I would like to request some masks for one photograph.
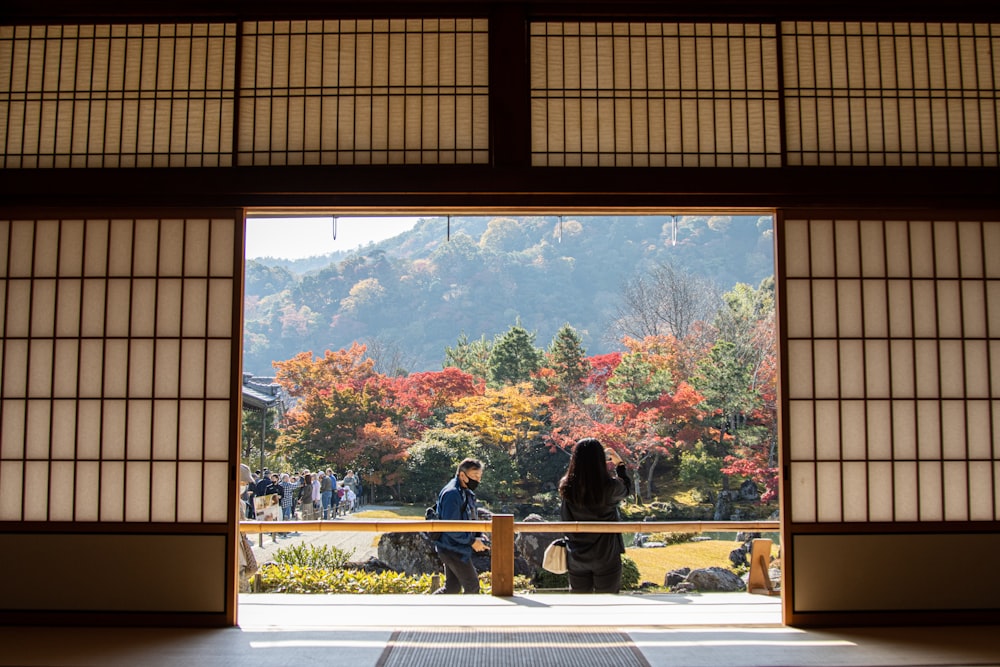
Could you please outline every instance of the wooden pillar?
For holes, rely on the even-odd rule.
[[[492,596],[509,597],[513,595],[514,561],[514,517],[510,514],[496,514],[492,516],[491,539],[491,562]]]
[[[770,581],[769,570],[772,540],[763,538],[752,539],[750,563],[747,586],[747,592],[752,593],[769,595],[776,594]]]

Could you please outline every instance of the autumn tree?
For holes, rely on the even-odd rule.
[[[713,455],[726,457],[727,467],[724,471],[723,486],[728,489],[729,474],[736,474],[764,485],[768,500],[776,494],[776,447],[777,439],[775,414],[775,358],[773,280],[766,280],[756,290],[740,283],[724,296],[725,306],[716,318],[719,340],[699,366],[694,382],[705,397],[704,406],[708,412],[707,422],[713,429]]]
[[[385,377],[372,372],[373,361],[364,358],[365,347],[354,343],[350,349],[336,352],[326,351],[323,357],[313,358],[311,352],[304,352],[287,361],[275,362],[276,380],[294,400],[294,405],[287,414],[284,429],[277,443],[278,452],[292,460],[297,456],[313,456],[324,463],[345,466],[354,464],[352,446],[362,428],[369,423],[380,423],[392,414],[387,409],[389,388]]]
[[[480,244],[482,248],[502,252],[509,252],[523,248],[528,240],[528,235],[523,225],[516,219],[499,217],[492,219],[488,222],[486,231],[481,235]]]
[[[555,410],[553,416],[555,444],[568,448],[581,437],[597,437],[606,446],[614,448],[636,475],[636,496],[641,498],[643,486],[650,496],[653,492],[653,480],[658,460],[673,454],[677,448],[693,443],[700,433],[698,406],[702,398],[688,383],[681,383],[672,393],[665,392],[640,403],[614,402],[605,397],[598,403],[600,410],[587,410],[577,406],[564,406]]]
[[[281,333],[282,337],[300,337],[307,334],[318,326],[319,322],[319,314],[315,312],[305,305],[297,307],[289,304],[282,308],[280,320],[281,324]]]
[[[668,370],[656,367],[640,353],[630,353],[624,355],[607,382],[606,392],[608,401],[612,403],[629,403],[636,405],[653,401],[671,388],[673,381]]]
[[[392,390],[396,409],[405,420],[411,430],[418,432],[431,428],[445,425],[445,418],[453,409],[455,402],[464,397],[483,394],[484,382],[470,374],[449,366],[441,371],[418,373],[396,378],[391,381]]]
[[[637,476],[636,495],[640,497],[643,486],[649,494],[653,494],[653,480],[659,459],[672,454],[679,447],[693,443],[700,433],[698,406],[702,398],[686,381],[674,385],[667,364],[631,341],[636,351],[620,356],[620,362],[611,366],[606,359],[591,359],[595,375],[588,383],[597,390],[591,400],[577,405],[557,405],[553,407],[551,420],[554,427],[549,442],[555,447],[568,449],[579,437],[594,436],[617,451]]]
[[[466,397],[458,400],[455,406],[456,411],[447,416],[447,422],[454,428],[475,433],[485,442],[513,457],[522,480],[528,473],[524,465],[528,449],[541,433],[544,426],[550,397],[536,394],[530,383],[525,382],[496,389],[487,388],[484,394]]]
[[[680,433],[689,427],[693,417],[689,414],[700,400],[689,385],[681,382],[674,393],[674,380],[669,367],[670,355],[650,353],[664,351],[646,342],[645,351],[639,345],[637,351],[625,354],[608,381],[604,396],[607,408],[614,418],[605,428],[614,441],[621,443],[623,451],[618,452],[630,462],[638,473],[645,473],[647,490],[652,494],[655,471],[660,460],[671,453],[671,449],[681,440]]]
[[[340,451],[341,458],[352,462],[352,467],[359,472],[368,482],[388,487],[394,490],[395,497],[400,497],[402,484],[405,478],[408,449],[412,442],[401,434],[397,425],[387,418],[380,423],[366,423],[358,430],[356,439],[352,442],[344,444]]]
[[[604,391],[607,383],[617,367],[621,363],[622,357],[622,352],[612,352],[605,354],[592,356],[588,360],[590,367],[590,371],[585,380],[585,384],[591,391],[598,392]]]

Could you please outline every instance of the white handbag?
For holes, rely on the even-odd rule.
[[[542,568],[547,571],[556,574],[564,574],[568,571],[567,562],[567,550],[565,538],[560,538],[553,541],[546,549],[543,556]]]

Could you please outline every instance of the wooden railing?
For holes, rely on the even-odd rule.
[[[491,533],[491,564],[492,592],[494,596],[508,597],[513,595],[514,563],[514,536],[516,532],[535,533],[577,533],[676,532],[693,533],[729,531],[776,532],[780,529],[780,521],[658,521],[604,522],[515,522],[512,514],[494,514],[491,520],[463,521],[439,520],[410,520],[360,519],[348,521],[325,520],[309,521],[244,521],[239,524],[240,531],[246,533],[265,534],[283,532],[363,532],[386,533],[440,531]]]

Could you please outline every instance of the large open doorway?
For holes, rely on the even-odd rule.
[[[241,457],[261,476],[277,472],[296,501],[286,504],[283,517],[304,518],[299,489],[306,474],[333,472],[335,496],[348,471],[361,488],[347,510],[320,502],[320,517],[420,518],[463,454],[486,459],[493,477],[479,492],[488,510],[514,513],[516,520],[559,512],[556,488],[574,440],[595,433],[623,454],[634,474],[635,489],[623,517],[698,521],[778,518],[773,217],[769,214],[424,216],[407,218],[248,218],[244,321],[244,384],[284,400],[245,416]],[[740,575],[739,559],[748,536],[628,533],[629,588],[667,591],[681,568],[723,566]],[[338,562],[379,558],[378,539],[362,533],[311,533],[289,537],[259,536],[252,541],[260,562],[298,559],[302,549],[334,549],[316,557]],[[353,402],[346,388],[330,397],[329,386],[377,386],[387,404]],[[524,578],[545,591],[566,585],[543,574]],[[280,251],[299,232],[321,235]],[[517,413],[514,426],[498,424],[495,415]],[[341,424],[328,418],[336,400]],[[666,557],[680,546],[690,554]]]

